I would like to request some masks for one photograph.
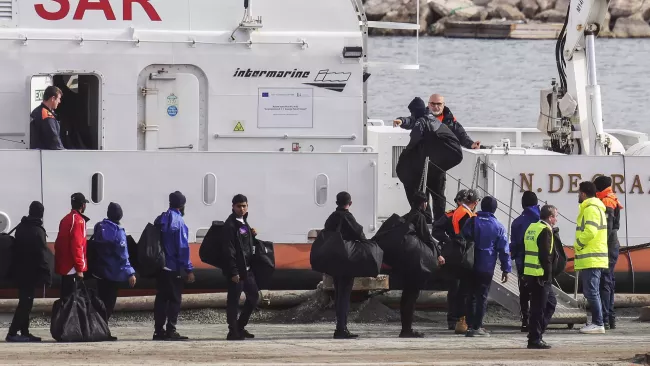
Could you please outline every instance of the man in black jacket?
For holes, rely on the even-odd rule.
[[[259,291],[251,267],[252,258],[256,251],[254,240],[257,233],[248,223],[248,204],[247,197],[238,193],[232,200],[232,213],[224,224],[224,231],[226,238],[224,247],[226,263],[223,271],[228,281],[227,308],[227,321],[229,329],[227,340],[242,340],[255,337],[245,329],[251,315],[257,304],[259,296]],[[238,320],[239,299],[243,290],[246,296],[246,300]]]
[[[395,127],[399,126],[404,129],[411,130],[409,143],[400,156],[396,168],[397,175],[403,185],[409,204],[413,206],[412,197],[419,188],[423,175],[425,158],[428,156],[430,160],[427,176],[427,195],[431,195],[433,212],[433,219],[427,214],[427,223],[432,223],[445,214],[446,199],[444,195],[446,179],[446,172],[460,163],[463,157],[462,149],[459,140],[449,128],[435,117],[427,108],[423,100],[416,96],[408,106],[411,116],[398,118],[393,121]]]
[[[55,112],[61,102],[62,92],[58,87],[52,86],[48,86],[44,92],[42,103],[30,113],[30,149],[55,150],[63,150],[65,149],[62,143],[60,133],[60,124],[56,117]]]
[[[351,196],[348,192],[342,191],[337,194],[336,199],[337,208],[328,218],[325,223],[323,230],[331,232],[340,232],[343,240],[347,241],[366,240],[362,227],[356,220],[349,209],[352,204]],[[349,339],[358,337],[358,335],[350,333],[347,327],[347,319],[350,302],[350,298],[354,282],[354,277],[349,277],[337,276],[333,278],[335,294],[336,322],[337,322],[334,339]]]
[[[402,327],[399,337],[404,338],[422,338],[425,334],[412,330],[412,324],[416,301],[419,296],[421,287],[426,285],[407,276],[403,276],[402,296],[400,302],[400,312]],[[413,197],[413,205],[410,212],[403,216],[405,221],[413,225],[417,237],[432,250],[437,257],[440,265],[444,264],[444,258],[440,256],[441,250],[440,246],[436,243],[427,226],[425,213],[427,206],[427,198],[425,194],[421,192],[416,192]]]
[[[439,94],[434,94],[429,97],[428,108],[435,117],[444,124],[456,135],[462,146],[468,149],[477,149],[481,148],[480,141],[473,141],[468,135],[464,128],[455,118],[449,108],[445,106],[445,101],[443,96]]]
[[[19,302],[6,338],[6,342],[40,342],[41,338],[31,335],[29,331],[30,314],[32,310],[36,287],[51,284],[51,276],[50,263],[52,257],[46,244],[46,233],[43,224],[44,207],[39,201],[33,201],[29,208],[29,216],[23,217],[16,229],[15,238],[12,254],[11,276],[18,288]],[[17,335],[19,330],[22,335]]]

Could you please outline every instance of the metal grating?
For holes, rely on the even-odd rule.
[[[392,149],[392,177],[395,178],[397,177],[396,169],[399,158],[401,154],[405,148],[405,146],[393,146]]]
[[[13,18],[13,0],[0,0],[0,21],[11,21]]]

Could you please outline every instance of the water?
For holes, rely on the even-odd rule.
[[[524,127],[535,127],[539,112],[539,90],[550,87],[551,78],[555,77],[559,81],[555,59],[555,41],[449,39],[437,37],[421,37],[419,44],[419,56],[420,70],[370,69],[368,117],[389,120],[409,114],[407,104],[417,95],[426,102],[430,94],[439,93],[445,96],[446,103],[459,121],[465,126]],[[647,109],[650,99],[650,41],[634,39],[597,39],[596,46],[597,75],[602,95],[604,128],[621,128],[650,133]],[[415,37],[371,37],[369,41],[369,60],[415,64]]]

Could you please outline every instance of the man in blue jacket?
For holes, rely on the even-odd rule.
[[[522,321],[521,332],[528,332],[529,310],[530,290],[527,285],[527,281],[523,277],[524,269],[523,265],[524,259],[524,235],[530,224],[540,221],[540,208],[538,204],[538,199],[535,193],[531,191],[525,191],[522,196],[522,206],[523,210],[521,215],[514,220],[511,225],[511,241],[510,248],[512,257],[515,261],[517,269],[519,291],[520,295],[521,323]]]
[[[124,213],[119,204],[111,202],[107,210],[107,218],[95,225],[94,230],[93,240],[89,241],[88,249],[89,259],[89,270],[97,280],[97,290],[98,296],[104,303],[106,310],[106,322],[111,318],[115,305],[120,282],[128,281],[130,287],[134,287],[136,283],[135,271],[130,264],[125,230],[119,225]]]
[[[154,225],[161,227],[161,243],[165,256],[165,266],[158,276],[157,281],[157,292],[154,305],[155,333],[152,340],[186,340],[189,338],[181,335],[176,331],[176,326],[182,298],[183,282],[180,274],[183,269],[187,274],[187,283],[193,283],[195,279],[193,272],[193,266],[190,260],[190,254],[188,242],[188,229],[183,220],[186,198],[181,192],[177,191],[169,194],[169,209],[156,218]],[[166,332],[164,329],[166,321]]]
[[[509,247],[504,226],[494,217],[497,207],[496,199],[487,195],[481,202],[481,209],[476,216],[468,219],[462,230],[462,234],[466,239],[474,241],[474,268],[470,282],[470,297],[468,303],[467,337],[482,336],[490,336],[482,327],[482,324],[486,309],[488,295],[493,276],[498,254],[501,265],[503,283],[507,282],[511,269]]]

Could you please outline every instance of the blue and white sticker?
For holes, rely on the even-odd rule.
[[[171,117],[173,117],[177,115],[178,113],[178,108],[175,106],[169,106],[167,109],[167,114]]]

